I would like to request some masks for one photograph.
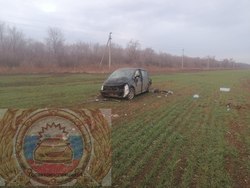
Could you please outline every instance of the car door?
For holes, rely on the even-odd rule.
[[[147,91],[149,83],[149,79],[148,74],[145,70],[141,70],[142,80],[142,92],[143,92]]]
[[[135,89],[135,93],[138,94],[142,93],[142,86],[143,88],[142,82],[143,84],[141,72],[139,69],[137,69],[134,74]]]

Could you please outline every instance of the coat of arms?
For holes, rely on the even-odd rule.
[[[0,121],[0,136],[13,141],[8,145],[3,145],[0,149],[12,149],[13,153],[9,155],[2,154],[0,161],[0,176],[3,180],[5,185],[33,185],[37,186],[42,185],[101,185],[104,178],[110,175],[111,165],[111,155],[110,132],[109,123],[101,111],[60,109],[38,109],[34,110],[8,110]],[[16,161],[13,166],[9,167],[2,162],[10,159],[11,162]],[[11,134],[5,135],[3,130],[8,130]]]

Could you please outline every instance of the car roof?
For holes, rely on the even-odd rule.
[[[131,68],[128,67],[124,68],[120,68],[116,70],[138,70],[139,69],[143,71],[147,71],[145,69],[139,68]]]

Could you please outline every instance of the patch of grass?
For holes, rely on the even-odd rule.
[[[84,101],[90,97],[97,94],[106,75],[95,75],[95,76],[88,74],[67,74],[63,75],[57,74],[59,75],[18,75],[0,76],[0,98],[1,96],[0,105],[3,108],[16,108],[39,107],[56,107],[75,106]]]

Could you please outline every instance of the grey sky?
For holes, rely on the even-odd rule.
[[[14,25],[23,31],[27,36],[41,40],[45,39],[48,26],[61,28],[65,36],[68,41],[75,41],[80,40],[93,43],[97,42],[102,44],[106,43],[109,31],[113,31],[113,42],[117,43],[125,47],[131,39],[138,40],[143,48],[150,47],[158,52],[160,51],[180,55],[183,47],[186,55],[204,57],[208,55],[217,57],[215,59],[231,58],[243,62],[250,63],[250,0],[146,0],[42,0],[0,0],[0,20],[10,25]]]

